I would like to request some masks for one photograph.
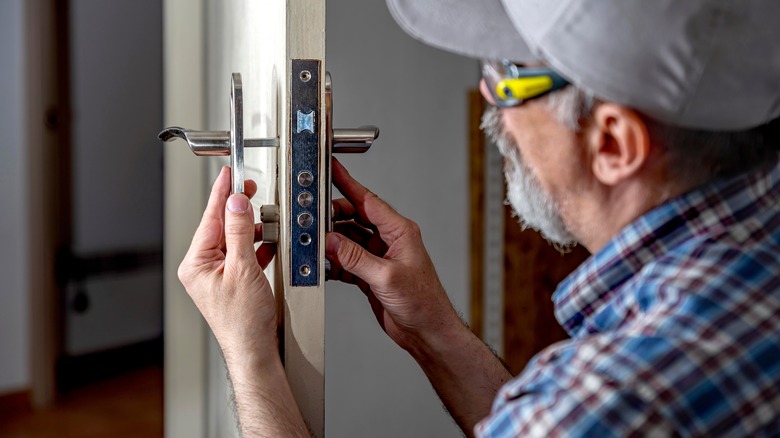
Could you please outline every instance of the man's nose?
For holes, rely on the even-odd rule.
[[[487,84],[485,80],[486,79],[481,79],[479,88],[482,95],[488,103],[495,106],[495,102],[490,92]]]

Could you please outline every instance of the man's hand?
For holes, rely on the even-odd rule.
[[[263,271],[274,255],[274,247],[263,243],[256,252],[253,244],[261,234],[261,225],[254,225],[253,210],[249,201],[258,188],[252,180],[245,181],[246,195],[240,194],[230,195],[230,168],[224,167],[213,186],[209,201],[201,222],[178,272],[181,281],[214,333],[228,363],[237,358],[258,359],[265,355],[278,356],[277,327],[274,298],[271,287]]]
[[[256,184],[249,180],[245,182],[246,195],[238,194],[230,195],[230,168],[224,167],[214,184],[205,213],[188,252],[179,268],[179,277],[198,308],[210,326],[223,352],[233,388],[241,435],[245,437],[275,436],[304,437],[310,436],[294,399],[282,365],[278,350],[276,306],[271,287],[263,271],[274,256],[274,246],[263,244],[255,251],[254,244],[262,234],[261,226],[254,225],[253,209],[248,201],[257,191]]]
[[[333,182],[345,197],[333,201],[335,232],[327,235],[326,254],[332,264],[331,271],[332,278],[357,285],[366,295],[380,325],[391,338],[401,347],[411,351],[436,341],[435,338],[450,329],[463,327],[462,322],[453,308],[441,284],[423,243],[419,228],[416,223],[400,215],[391,207],[352,178],[343,166],[335,158],[332,164]]]
[[[335,158],[332,164],[333,181],[346,198],[333,201],[335,232],[327,235],[326,254],[331,263],[331,278],[358,285],[365,294],[380,325],[397,344],[411,353],[429,379],[450,413],[468,437],[472,435],[474,425],[489,413],[493,398],[501,385],[511,377],[508,372],[485,344],[474,335],[460,319],[451,304],[440,282],[422,241],[419,228],[414,222],[400,215],[387,204],[352,178]]]

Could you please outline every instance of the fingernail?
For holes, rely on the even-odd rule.
[[[326,254],[334,255],[337,254],[340,247],[340,238],[333,234],[328,234],[326,237]]]
[[[245,212],[248,208],[249,204],[249,200],[245,195],[239,194],[235,194],[230,196],[227,202],[227,207],[231,212],[236,213],[240,213]]]

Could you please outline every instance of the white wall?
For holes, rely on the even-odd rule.
[[[0,169],[0,265],[0,393],[21,389],[29,385],[28,326],[27,271],[25,237],[27,233],[25,180],[27,175],[21,170],[27,168],[27,159],[24,150],[26,120],[25,116],[23,70],[24,66],[23,49],[23,0],[0,0],[0,7],[0,84]]]
[[[425,242],[445,287],[457,309],[468,315],[467,97],[466,90],[477,85],[478,67],[476,62],[427,47],[407,36],[392,19],[383,1],[329,0],[327,6],[327,68],[333,76],[334,96],[334,126],[355,127],[365,124],[377,124],[381,130],[380,138],[366,155],[338,157],[356,178],[420,225]],[[336,437],[432,437],[455,436],[459,433],[416,363],[381,331],[363,295],[356,287],[329,282],[327,289],[326,322],[326,435]]]

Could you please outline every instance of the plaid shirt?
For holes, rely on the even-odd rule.
[[[533,358],[523,373],[499,390],[491,415],[476,426],[477,437],[539,436],[780,436],[780,167],[775,167],[712,183],[661,205],[622,230],[610,243],[581,266],[560,285],[553,297],[557,318],[573,338],[553,345]]]

